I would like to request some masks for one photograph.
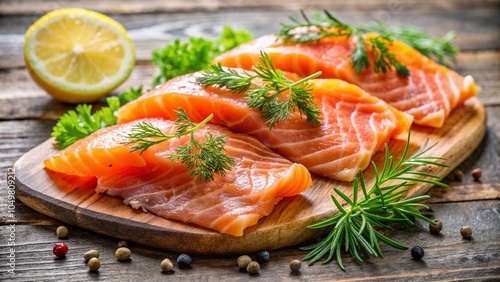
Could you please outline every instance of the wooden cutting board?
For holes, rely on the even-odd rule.
[[[312,187],[300,195],[284,199],[277,204],[270,215],[260,220],[258,224],[245,230],[244,236],[240,237],[225,235],[199,227],[165,219],[124,205],[121,199],[94,192],[96,180],[92,178],[80,178],[53,173],[44,169],[42,161],[58,152],[53,146],[53,139],[49,139],[22,156],[14,165],[18,199],[35,210],[63,222],[117,238],[136,242],[146,245],[182,252],[213,254],[236,253],[246,253],[265,249],[269,250],[298,244],[322,234],[325,230],[308,230],[306,226],[335,214],[337,210],[330,197],[333,186],[352,197],[352,184],[315,177]],[[470,155],[480,143],[486,130],[486,116],[484,107],[477,98],[471,98],[465,105],[454,110],[442,129],[433,129],[414,125],[411,130],[411,138],[410,153],[416,152],[428,137],[431,144],[439,142],[428,154],[447,158],[448,168],[429,166],[424,169],[443,178]],[[392,140],[389,144],[391,154],[396,157],[400,156],[405,145],[405,140]],[[420,195],[428,191],[431,185],[422,184],[411,187],[406,196]],[[373,168],[367,168],[363,174],[369,186],[374,180]],[[380,152],[372,158],[379,166],[383,161],[384,153]]]

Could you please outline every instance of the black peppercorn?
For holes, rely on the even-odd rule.
[[[260,263],[267,263],[269,261],[270,257],[270,255],[268,251],[262,251],[257,254],[257,261]]]
[[[189,267],[192,261],[192,259],[189,255],[185,254],[180,254],[177,259],[177,263],[180,268],[184,268]]]
[[[416,260],[420,260],[422,259],[424,255],[424,251],[422,247],[418,246],[413,246],[411,250],[411,256]]]

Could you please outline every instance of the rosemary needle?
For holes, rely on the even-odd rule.
[[[337,262],[341,269],[345,271],[340,252],[345,249],[357,262],[363,262],[361,255],[373,255],[377,257],[383,257],[379,241],[398,249],[408,249],[406,246],[391,239],[380,233],[377,229],[391,229],[390,223],[413,224],[413,218],[419,218],[430,223],[434,222],[421,214],[418,208],[427,208],[427,206],[417,202],[429,198],[428,194],[407,199],[403,199],[408,187],[419,182],[428,183],[446,188],[446,185],[436,180],[439,177],[429,173],[413,170],[414,167],[427,165],[448,166],[439,162],[445,159],[437,157],[423,157],[435,144],[428,147],[427,140],[414,155],[407,158],[410,141],[410,132],[400,160],[396,162],[389,152],[388,146],[385,147],[385,160],[381,170],[372,162],[375,173],[375,182],[372,188],[368,190],[362,172],[353,181],[353,199],[334,187],[335,194],[347,203],[347,207],[343,207],[335,196],[331,196],[332,200],[339,211],[339,213],[329,218],[309,226],[310,229],[333,227],[328,236],[318,243],[300,249],[311,251],[303,258],[312,264],[327,256],[323,263],[327,263],[336,258]],[[358,199],[358,192],[360,188],[364,196]],[[388,185],[389,180],[392,184]]]
[[[196,124],[191,121],[184,109],[180,108],[175,112],[177,116],[175,123],[176,129],[176,133],[172,135],[165,135],[159,128],[148,122],[138,122],[132,129],[132,133],[128,134],[129,141],[125,144],[136,144],[131,147],[131,152],[139,150],[141,154],[152,146],[156,145],[174,138],[178,138],[189,134],[190,138],[189,143],[176,149],[175,153],[167,158],[172,161],[180,161],[190,172],[188,173],[198,181],[203,182],[214,180],[214,174],[224,176],[227,170],[230,170],[235,164],[235,159],[224,154],[224,146],[227,135],[223,134],[216,137],[208,131],[205,136],[205,142],[201,143],[195,137],[194,132],[200,128],[213,118],[213,114],[210,115],[201,122]]]

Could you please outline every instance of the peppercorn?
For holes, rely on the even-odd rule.
[[[302,264],[302,262],[300,260],[296,259],[294,260],[292,260],[290,264],[290,268],[292,272],[299,272],[301,268]]]
[[[438,220],[434,220],[435,224],[429,223],[429,229],[431,234],[435,234],[435,235],[440,233],[442,229],[442,222]]]
[[[416,260],[421,260],[423,258],[424,254],[424,249],[419,246],[413,246],[411,250],[411,256]]]
[[[128,242],[124,240],[121,240],[118,244],[118,248],[123,247],[128,247]]]
[[[268,251],[262,251],[257,254],[257,261],[260,263],[267,263],[269,261],[270,257],[270,255]]]
[[[173,265],[170,259],[166,258],[165,259],[161,261],[160,266],[163,271],[168,272],[173,270]]]
[[[251,261],[248,265],[246,269],[248,273],[252,274],[256,274],[259,273],[260,269],[260,267],[259,263],[255,261]]]
[[[192,258],[189,255],[185,254],[180,254],[177,259],[177,263],[180,268],[184,268],[189,267],[192,262]]]
[[[100,253],[98,252],[100,251],[94,250],[90,250],[86,252],[85,252],[83,256],[86,261],[88,261],[92,258],[99,258]]]
[[[464,177],[464,173],[460,170],[455,170],[453,174],[453,178],[458,181],[462,181],[463,177]]]
[[[97,258],[96,257],[92,257],[88,262],[87,265],[90,271],[97,271],[100,267],[100,260]]]
[[[472,230],[470,226],[465,226],[460,229],[460,232],[463,238],[469,240],[471,238],[472,234]]]
[[[63,226],[59,226],[56,230],[56,234],[58,237],[59,238],[67,238],[69,232],[67,228],[68,227]]]
[[[53,248],[53,252],[56,256],[61,258],[65,257],[68,251],[68,248],[66,244],[62,243],[56,243]]]
[[[237,263],[240,269],[246,269],[248,265],[252,260],[248,255],[241,255],[243,256],[239,256],[237,260]]]
[[[119,247],[115,252],[115,257],[116,257],[118,261],[125,261],[129,259],[131,255],[131,250],[125,247]]]
[[[481,177],[482,173],[481,169],[479,168],[477,168],[473,170],[471,174],[472,174],[472,176],[475,181],[479,181]]]

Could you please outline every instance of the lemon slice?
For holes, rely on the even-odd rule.
[[[24,55],[27,69],[35,82],[56,99],[66,102],[73,103],[93,102],[106,95],[126,80],[130,74],[135,64],[135,48],[124,27],[114,20],[102,14],[84,9],[71,8],[56,10],[46,14],[28,28],[25,36]]]

